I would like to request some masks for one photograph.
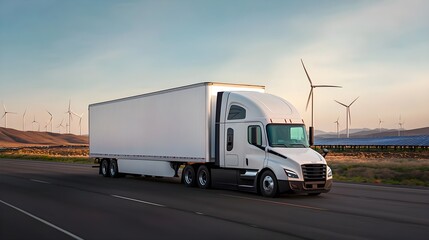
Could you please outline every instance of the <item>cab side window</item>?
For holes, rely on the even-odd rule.
[[[230,108],[229,113],[227,119],[230,120],[234,120],[245,119],[246,115],[246,110],[242,107],[236,105],[232,105]]]
[[[260,126],[256,125],[253,125],[248,127],[248,143],[252,145],[259,146],[263,145],[262,144],[262,131]]]

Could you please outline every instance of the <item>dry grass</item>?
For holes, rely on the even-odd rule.
[[[27,147],[15,149],[5,149],[0,152],[0,158],[26,159],[31,160],[53,161],[58,162],[81,163],[92,164],[94,161],[88,157],[89,155],[89,150],[87,146],[64,146],[62,147]]]
[[[417,186],[425,186],[429,187],[429,151],[404,152],[400,151],[382,152],[332,152],[325,158],[333,170],[335,180],[354,182],[384,184],[391,184]]]

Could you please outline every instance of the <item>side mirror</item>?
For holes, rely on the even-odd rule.
[[[321,151],[323,151],[323,157],[327,157],[326,156],[329,152],[329,150],[325,148]]]

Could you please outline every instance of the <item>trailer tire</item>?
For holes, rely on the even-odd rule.
[[[115,178],[119,177],[120,173],[119,175],[117,160],[113,159],[110,161],[109,168],[109,173],[111,177]]]
[[[108,177],[110,176],[109,167],[110,164],[108,163],[111,162],[107,159],[102,159],[100,165],[100,172],[104,177]]]
[[[206,189],[210,188],[211,182],[211,180],[210,171],[208,167],[204,165],[202,165],[198,168],[197,177],[197,182],[198,186],[202,189]]]
[[[275,175],[272,171],[268,170],[263,172],[260,178],[259,184],[259,188],[261,193],[264,197],[276,197],[278,192],[278,183],[277,179]]]
[[[195,170],[193,166],[191,165],[186,165],[184,169],[183,170],[182,175],[183,183],[188,187],[192,187],[196,186],[197,183]]]

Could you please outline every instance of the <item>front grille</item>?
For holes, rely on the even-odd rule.
[[[323,181],[327,180],[326,179],[326,165],[324,164],[308,164],[306,165],[302,165],[302,169],[305,183],[306,182]]]

